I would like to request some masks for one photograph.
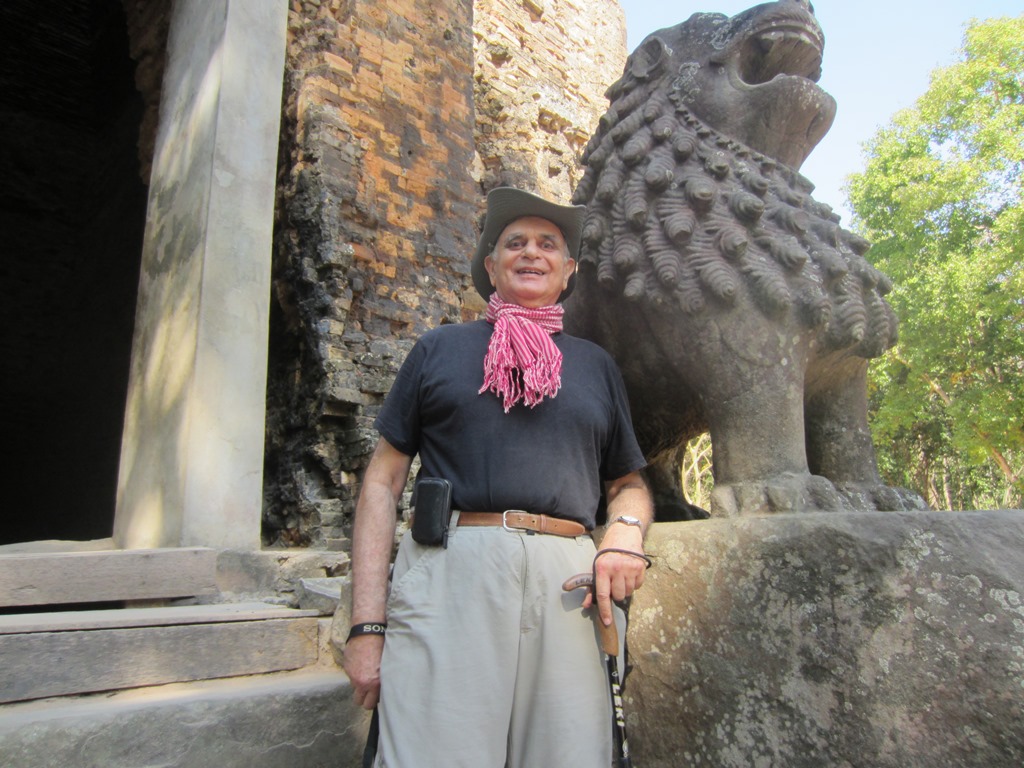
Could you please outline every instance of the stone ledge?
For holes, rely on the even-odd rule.
[[[369,718],[351,703],[349,682],[342,672],[304,672],[230,680],[165,686],[115,694],[51,700],[0,707],[0,763],[21,768],[63,768],[67,766],[102,766],[112,768],[158,765],[168,768],[281,768],[312,768],[329,765],[335,768],[359,767]]]
[[[1019,725],[1024,685],[1024,511],[1004,510],[969,512],[859,513],[807,513],[655,525],[646,544],[657,564],[633,599],[628,637],[633,670],[626,683],[627,720],[636,764],[651,768],[694,764],[719,766],[786,765],[795,768],[866,765],[882,768],[1017,765],[1024,763],[1024,734]]]
[[[216,551],[207,547],[122,550],[79,549],[71,552],[45,551],[24,551],[0,557],[0,607],[128,600],[146,600],[207,595],[215,592]]]

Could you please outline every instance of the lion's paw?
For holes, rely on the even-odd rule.
[[[827,478],[808,474],[786,473],[750,483],[717,484],[711,493],[711,515],[718,517],[734,517],[744,515],[812,511],[855,511],[847,497]]]
[[[867,483],[842,483],[837,486],[838,490],[857,511],[922,511],[928,509],[927,505],[919,495],[907,489],[898,487],[890,487],[883,484],[866,482]]]
[[[835,484],[825,477],[807,474],[786,473],[754,482],[715,485],[711,495],[711,514],[715,517],[734,517],[748,515],[814,511],[837,512],[872,511],[921,511],[929,508],[919,495],[907,489],[886,486],[880,483],[847,483]]]

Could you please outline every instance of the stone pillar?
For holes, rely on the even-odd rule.
[[[287,0],[177,0],[173,8],[149,198],[118,486],[114,539],[123,548],[191,545],[259,549],[260,534],[271,241],[287,13]]]

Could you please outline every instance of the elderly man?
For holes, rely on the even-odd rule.
[[[486,220],[472,267],[475,287],[489,303],[486,319],[434,329],[422,337],[407,358],[375,424],[381,436],[363,481],[353,532],[353,630],[345,649],[345,666],[360,706],[379,709],[381,729],[376,765],[391,768],[463,767],[468,768],[607,768],[611,761],[611,703],[591,614],[592,596],[561,590],[565,578],[594,569],[598,619],[610,626],[615,606],[643,583],[643,536],[652,518],[652,502],[640,473],[646,463],[634,437],[622,380],[611,358],[599,346],[561,333],[562,301],[572,290],[585,208],[561,206],[514,188],[497,188],[488,195]],[[398,502],[415,454],[422,460],[419,478],[439,478],[451,482],[451,515],[447,537],[426,545],[407,532],[401,543],[388,591],[388,577]],[[608,521],[597,549],[592,538],[603,483]],[[438,513],[416,501],[415,515]]]

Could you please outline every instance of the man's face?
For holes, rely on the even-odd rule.
[[[514,221],[504,229],[498,239],[494,252],[484,260],[491,282],[500,298],[507,302],[533,308],[554,305],[566,287],[575,267],[575,261],[567,257],[567,247],[560,229],[553,223],[540,217],[524,217]]]

